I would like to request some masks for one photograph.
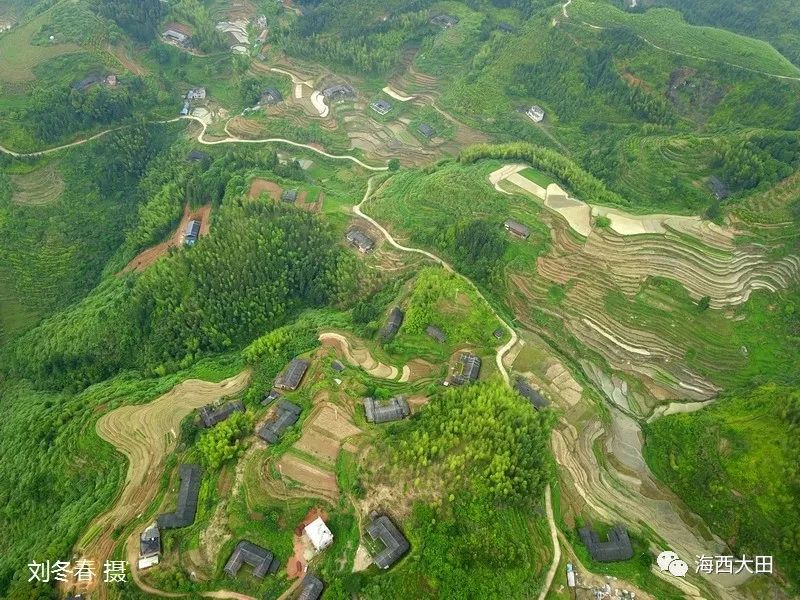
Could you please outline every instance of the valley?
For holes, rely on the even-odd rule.
[[[298,599],[311,574],[323,581],[325,598],[500,597],[748,600],[793,598],[797,590],[797,456],[800,217],[800,72],[790,44],[767,29],[715,26],[722,18],[673,0],[627,5],[605,0],[511,2],[321,2],[62,0],[46,5],[27,0],[0,2],[0,137],[0,392],[10,416],[0,428],[0,480],[0,497],[8,507],[0,522],[11,534],[0,546],[0,596],[15,599],[189,597]],[[20,560],[126,560],[126,583],[25,581]],[[698,557],[772,554],[776,567],[769,574],[700,572]],[[378,515],[387,515],[407,548],[387,571],[371,529]],[[267,574],[229,568],[245,540],[277,560]],[[628,550],[607,561],[586,538],[589,528],[603,539],[623,529]],[[331,546],[319,551],[303,528],[319,514],[332,533]],[[660,569],[655,559],[666,548],[688,563],[685,578]],[[187,492],[195,507],[185,523],[164,527],[163,515],[184,506]],[[157,553],[146,555],[142,531],[158,524]],[[199,474],[191,486],[182,481],[189,465]]]

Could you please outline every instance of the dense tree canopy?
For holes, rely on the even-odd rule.
[[[549,433],[552,422],[550,412],[538,412],[500,380],[451,389],[432,399],[399,444],[398,460],[407,461],[421,477],[435,465],[436,479],[440,478],[449,490],[466,489],[472,494],[495,502],[525,504],[539,499],[550,474],[548,458]]]

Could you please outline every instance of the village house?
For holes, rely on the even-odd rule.
[[[324,99],[328,101],[328,105],[335,102],[341,102],[350,99],[355,99],[356,95],[355,91],[351,86],[344,84],[340,84],[325,88],[322,92]]]
[[[276,104],[282,101],[283,98],[281,92],[275,88],[267,88],[262,91],[260,98],[260,103],[263,105],[269,105]]]
[[[419,125],[418,132],[422,135],[427,138],[432,138],[435,132],[433,128],[429,125],[425,123]]]
[[[309,573],[303,579],[301,583],[301,591],[298,597],[298,600],[318,600],[324,589],[324,584],[319,578],[314,575]]]
[[[361,231],[357,229],[352,229],[346,233],[346,238],[349,243],[355,247],[362,253],[366,253],[371,250],[374,246],[373,240]]]
[[[75,90],[81,92],[85,91],[94,85],[100,82],[101,78],[96,75],[91,75],[77,82],[73,83],[71,87]]]
[[[708,183],[711,190],[714,196],[718,200],[722,200],[726,198],[729,194],[728,188],[723,181],[716,176],[712,175],[709,179]]]
[[[209,157],[209,155],[201,151],[194,149],[196,150],[192,150],[187,154],[186,159],[187,162],[202,162],[206,161]]]
[[[270,404],[274,401],[283,397],[277,390],[271,389],[261,402],[261,406],[266,406]]]
[[[444,343],[446,340],[446,336],[444,332],[439,328],[433,325],[429,325],[426,329],[426,334],[439,343]]]
[[[538,105],[533,105],[526,111],[526,115],[530,118],[537,123],[542,122],[545,116],[544,110]]]
[[[389,316],[386,323],[380,333],[381,337],[385,340],[389,340],[393,337],[402,325],[404,318],[404,313],[399,307],[395,306],[390,312]]]
[[[498,28],[501,32],[510,34],[514,32],[514,28],[508,23],[506,22],[501,22],[498,24]]]
[[[402,396],[396,396],[387,401],[382,402],[370,397],[364,398],[363,402],[365,410],[365,415],[368,422],[377,424],[405,419],[410,415],[410,409],[406,399]]]
[[[202,87],[193,88],[188,91],[186,95],[186,99],[190,101],[197,100],[205,100],[207,95],[206,88]]]
[[[284,431],[289,427],[296,423],[301,412],[301,408],[294,404],[285,400],[281,400],[278,404],[276,412],[271,421],[263,426],[257,434],[262,440],[275,445]]]
[[[179,528],[191,525],[194,521],[197,509],[198,498],[201,480],[201,471],[199,465],[189,464],[180,465],[179,476],[181,481],[178,494],[176,511],[169,513],[165,513],[158,516],[157,521],[158,526],[163,529]]]
[[[321,517],[318,517],[313,521],[304,527],[304,533],[314,548],[317,553],[321,552],[330,546],[334,540],[333,535]]]
[[[522,378],[518,378],[515,383],[514,388],[520,395],[530,401],[532,405],[537,411],[547,407],[549,404],[547,400],[535,389],[531,386],[529,382]]]
[[[502,327],[496,328],[493,333],[493,336],[497,339],[502,339],[502,338],[504,334],[504,329]]]
[[[370,104],[370,108],[377,113],[381,115],[385,115],[392,109],[392,105],[388,102],[382,99],[380,99],[375,101]]]
[[[243,540],[238,543],[231,556],[224,567],[224,573],[235,578],[242,566],[246,564],[252,567],[252,573],[255,577],[262,578],[268,574],[274,573],[278,570],[279,562],[272,552],[254,544],[246,540]]]
[[[597,533],[588,527],[584,527],[579,530],[580,537],[584,544],[587,548],[593,560],[600,562],[608,562],[623,561],[632,558],[634,553],[632,545],[626,529],[620,525],[616,525],[609,533],[607,542],[601,542]]]
[[[295,390],[299,385],[309,366],[309,361],[302,359],[294,358],[287,366],[284,370],[275,380],[274,387],[285,390]]]
[[[504,228],[509,232],[523,239],[527,239],[530,235],[530,231],[528,227],[522,224],[517,221],[508,219],[504,223]]]
[[[156,522],[154,522],[144,530],[140,535],[139,553],[138,566],[139,570],[143,570],[152,566],[158,564],[161,551],[160,532]]]
[[[195,244],[198,240],[201,226],[201,222],[193,219],[194,220],[190,220],[186,227],[183,240],[184,240],[184,244],[190,246]]]
[[[185,101],[181,110],[180,113],[181,116],[188,116],[190,112],[190,105],[189,101]]]
[[[298,189],[288,189],[283,191],[281,195],[281,199],[283,202],[292,203],[296,202],[298,195]]]
[[[459,23],[459,18],[455,16],[446,14],[441,14],[433,17],[430,21],[434,24],[446,29],[450,28],[454,26]]]
[[[453,372],[445,381],[443,385],[463,385],[477,380],[480,372],[481,364],[481,358],[470,353],[465,352],[460,355],[459,360]]]
[[[242,402],[237,400],[228,403],[220,407],[216,407],[209,405],[202,407],[199,412],[202,424],[204,428],[210,428],[230,417],[235,412],[244,412],[245,408]]]
[[[396,562],[409,550],[410,546],[407,540],[390,519],[385,515],[378,516],[376,513],[370,513],[371,520],[366,530],[369,536],[374,540],[379,540],[384,545],[384,549],[373,557],[373,561],[380,569],[387,569]]]
[[[171,22],[166,24],[162,35],[167,42],[173,43],[181,47],[186,48],[191,47],[191,30],[185,25],[175,22]]]

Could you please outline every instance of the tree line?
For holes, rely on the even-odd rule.
[[[258,335],[279,326],[304,307],[326,305],[353,294],[357,278],[349,255],[335,244],[329,227],[308,213],[286,205],[234,202],[223,206],[215,220],[214,235],[202,238],[194,247],[175,251],[150,267],[141,276],[106,279],[92,295],[18,339],[7,350],[7,368],[13,376],[29,378],[42,385],[75,389],[107,378],[123,368],[138,368],[160,375],[191,364],[201,357],[242,347]]]

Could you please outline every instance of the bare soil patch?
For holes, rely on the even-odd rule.
[[[185,206],[183,215],[180,222],[170,238],[141,252],[122,269],[121,274],[132,271],[141,272],[166,253],[170,248],[179,246],[183,244],[183,236],[189,221],[193,219],[201,221],[200,237],[206,236],[210,231],[210,224],[211,204],[202,207],[194,211],[190,211],[188,205]]]
[[[289,455],[283,455],[277,463],[282,475],[295,481],[305,488],[306,495],[320,497],[334,502],[338,497],[339,491],[334,473],[310,464],[295,456]]]
[[[328,437],[323,433],[318,430],[311,428],[306,428],[302,436],[294,446],[296,448],[321,460],[329,464],[334,464],[339,453],[340,445],[337,441]]]
[[[260,178],[256,178],[252,180],[250,189],[247,196],[251,199],[258,198],[262,193],[266,193],[270,198],[276,201],[279,201],[283,190],[278,184]]]

